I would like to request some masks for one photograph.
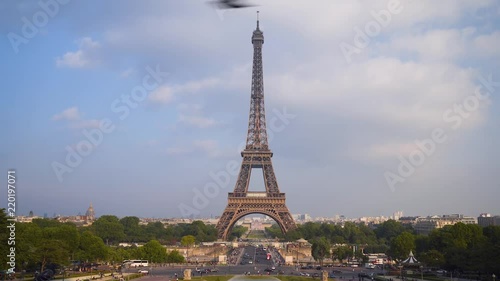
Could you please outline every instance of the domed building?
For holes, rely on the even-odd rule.
[[[86,212],[86,217],[87,221],[94,221],[95,219],[95,213],[94,209],[92,205],[92,203],[90,203],[90,205]]]

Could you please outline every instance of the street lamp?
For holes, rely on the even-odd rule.
[[[421,278],[422,281],[423,281],[423,266],[420,266]]]
[[[493,281],[495,281],[496,277],[496,276],[493,272],[492,277]]]

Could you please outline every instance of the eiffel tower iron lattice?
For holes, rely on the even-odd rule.
[[[228,194],[228,203],[224,211],[217,224],[218,238],[222,240],[226,240],[230,234],[235,223],[241,218],[250,214],[263,214],[268,216],[275,220],[283,233],[295,228],[295,223],[285,203],[285,193],[280,193],[273,167],[271,159],[273,154],[269,148],[266,126],[263,84],[262,47],[264,40],[263,32],[259,29],[259,21],[257,18],[257,26],[252,36],[252,42],[254,51],[253,58],[253,64],[249,121],[246,145],[245,149],[241,153],[243,159],[234,190],[234,192]],[[265,192],[249,192],[248,190],[252,168],[261,168],[263,173],[265,189]]]

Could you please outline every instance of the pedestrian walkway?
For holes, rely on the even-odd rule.
[[[126,273],[120,274],[116,273],[110,274],[112,273],[107,273],[109,274],[104,274],[102,278],[99,274],[95,274],[90,276],[83,276],[67,278],[64,278],[64,281],[84,281],[88,280],[93,281],[93,280],[98,281],[127,281],[129,276],[136,273]]]

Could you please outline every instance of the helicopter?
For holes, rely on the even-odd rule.
[[[228,9],[245,8],[255,6],[255,5],[248,4],[243,2],[240,0],[217,0],[219,1],[215,1],[211,2],[213,3],[220,9]]]

